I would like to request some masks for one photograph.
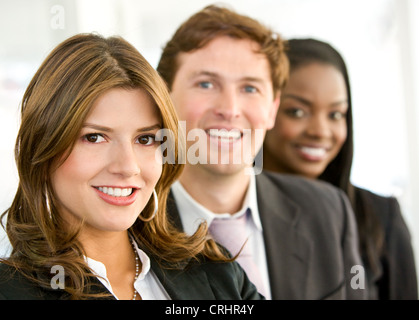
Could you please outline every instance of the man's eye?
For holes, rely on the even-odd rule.
[[[255,93],[257,92],[257,88],[253,86],[245,86],[244,89],[245,92],[250,93]]]
[[[85,141],[92,143],[99,143],[105,141],[104,137],[100,134],[94,133],[92,134],[87,134],[83,137]]]
[[[199,82],[199,87],[206,89],[209,89],[213,87],[213,84],[211,82],[207,81],[201,81],[203,82]]]
[[[143,135],[138,138],[138,142],[143,145],[150,145],[154,144],[155,140],[155,136],[153,135]]]

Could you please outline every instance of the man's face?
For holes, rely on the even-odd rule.
[[[259,48],[255,42],[248,40],[239,40],[224,36],[215,39],[202,48],[191,52],[179,54],[178,59],[179,68],[173,82],[171,95],[181,121],[185,121],[188,152],[187,157],[187,164],[194,164],[198,161],[197,165],[200,169],[209,170],[216,174],[226,174],[239,172],[252,165],[254,157],[262,145],[265,132],[273,127],[280,98],[274,96],[269,63],[265,56],[257,52]]]

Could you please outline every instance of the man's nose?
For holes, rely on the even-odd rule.
[[[215,112],[217,116],[221,117],[226,120],[232,120],[240,116],[241,111],[238,94],[234,88],[223,88],[220,93],[217,99],[215,107]]]

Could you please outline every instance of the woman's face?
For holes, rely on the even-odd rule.
[[[347,136],[346,114],[348,109],[348,97],[344,78],[341,72],[332,65],[316,63],[312,63],[300,67],[291,72],[289,81],[281,94],[281,101],[274,128],[268,132],[265,141],[265,152],[273,156],[275,164],[280,172],[298,174],[311,178],[317,178],[325,169],[330,162],[336,157],[345,141]]]
[[[155,135],[161,127],[161,122],[158,110],[149,96],[143,89],[130,89],[114,88],[101,95],[94,103],[91,110],[84,123],[75,145],[68,158],[52,173],[52,182],[54,190],[59,202],[59,212],[69,222],[85,219],[84,230],[117,231],[127,230],[135,221],[151,197],[153,189],[161,175],[162,167],[157,150],[159,143],[154,140]]]

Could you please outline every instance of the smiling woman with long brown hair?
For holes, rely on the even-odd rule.
[[[169,130],[173,138],[170,142],[176,160],[183,147],[179,143],[177,118],[165,85],[156,72],[133,46],[119,37],[104,38],[94,34],[79,34],[58,45],[44,61],[30,83],[23,97],[21,111],[21,125],[16,142],[15,155],[19,176],[18,190],[11,206],[3,215],[7,215],[6,231],[12,246],[12,253],[0,266],[0,299],[79,299],[105,297],[122,299],[260,299],[259,295],[236,262],[232,262],[207,234],[207,228],[203,224],[191,238],[175,230],[166,217],[166,201],[170,185],[180,175],[182,164],[164,162],[157,137],[161,128]],[[64,282],[57,291],[51,283],[53,266],[59,266],[64,272]]]

